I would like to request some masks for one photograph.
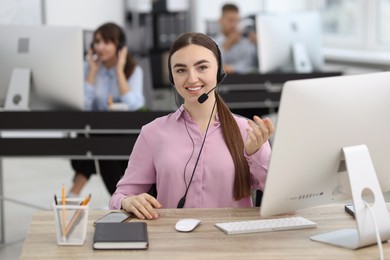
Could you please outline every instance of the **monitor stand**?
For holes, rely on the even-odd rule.
[[[310,73],[314,70],[313,69],[306,47],[303,43],[297,42],[292,45],[292,53],[295,71],[298,73]]]
[[[13,69],[5,101],[4,110],[29,110],[29,97],[30,93],[31,73],[30,69],[15,68]]]
[[[371,206],[373,217],[375,218],[382,242],[390,239],[390,220],[386,205],[367,146],[365,145],[356,145],[342,148],[344,155],[351,189],[357,227],[357,229],[346,229],[318,235],[311,237],[312,240],[351,249],[356,249],[377,243],[374,219],[371,217],[369,208],[366,207],[362,198],[363,191],[369,190],[374,196],[374,202]]]

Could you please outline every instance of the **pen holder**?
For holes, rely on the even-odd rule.
[[[86,235],[88,215],[88,204],[83,206],[79,205],[82,203],[83,199],[75,198],[68,198],[64,207],[61,203],[61,205],[57,205],[53,204],[54,215],[55,221],[56,229],[57,245],[83,245],[85,241]]]

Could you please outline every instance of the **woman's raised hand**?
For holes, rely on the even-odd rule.
[[[252,120],[248,120],[249,127],[247,129],[248,136],[246,141],[244,145],[245,145],[246,152],[249,156],[250,155],[254,154],[271,136],[274,133],[275,129],[272,122],[269,118],[262,119],[258,116],[254,116],[252,122]]]

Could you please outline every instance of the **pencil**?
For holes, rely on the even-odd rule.
[[[91,198],[91,194],[89,194],[81,203],[80,205],[83,206],[88,204]]]
[[[66,204],[65,191],[65,187],[63,183],[62,188],[62,229],[63,239],[65,242],[66,238],[66,228],[65,230],[66,224]]]
[[[70,231],[76,226],[76,220],[80,220],[82,217],[81,213],[83,212],[83,209],[78,209],[72,217],[71,219],[66,227],[64,235],[67,236]],[[89,194],[80,204],[80,206],[84,206],[88,204],[91,198],[91,194]]]

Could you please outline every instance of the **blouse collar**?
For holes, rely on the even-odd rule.
[[[184,105],[182,105],[175,111],[174,116],[176,120],[179,120],[181,117],[188,122],[193,122],[193,120],[188,112],[185,110]],[[216,119],[215,117],[216,123],[219,123],[219,115],[217,111],[216,115]]]

